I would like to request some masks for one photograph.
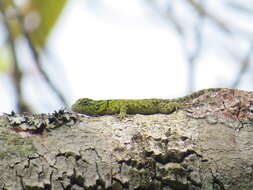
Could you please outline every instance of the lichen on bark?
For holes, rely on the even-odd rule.
[[[12,132],[2,129],[0,129],[0,140],[1,138],[0,145],[0,159],[7,159],[13,157],[26,157],[30,156],[37,151],[33,144],[31,139],[23,138],[18,134],[14,133],[16,132]]]

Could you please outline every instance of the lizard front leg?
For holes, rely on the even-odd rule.
[[[125,118],[127,114],[127,107],[128,107],[126,103],[122,103],[120,106],[119,113],[118,117],[121,119]]]

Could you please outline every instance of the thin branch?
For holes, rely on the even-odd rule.
[[[16,100],[17,112],[31,112],[31,110],[27,104],[26,104],[24,99],[22,95],[22,89],[21,85],[22,77],[22,71],[20,70],[16,52],[15,43],[13,37],[11,28],[9,24],[8,19],[5,13],[5,4],[0,0],[0,10],[2,14],[4,26],[5,26],[7,33],[8,44],[9,44],[12,56],[13,62],[13,68],[12,77],[15,88]]]
[[[203,31],[203,27],[205,18],[204,15],[200,15],[200,13],[198,17],[198,22],[196,23],[195,28],[194,36],[196,47],[192,50],[194,51],[189,51],[186,47],[185,43],[187,38],[184,32],[184,30],[176,20],[173,15],[172,15],[170,10],[168,10],[167,13],[167,15],[173,25],[177,31],[180,36],[181,40],[181,45],[183,48],[187,58],[188,62],[189,69],[188,76],[188,91],[190,92],[194,91],[195,87],[195,67],[198,56],[199,57],[202,47],[202,42],[203,34],[202,36]]]
[[[231,33],[231,29],[225,24],[225,22],[213,15],[210,12],[206,11],[206,9],[200,4],[202,3],[198,3],[194,0],[188,0],[184,1],[186,2],[194,8],[200,15],[204,16],[212,21],[220,28],[227,33]]]
[[[233,9],[241,12],[245,14],[245,13],[251,15],[253,14],[253,8],[252,6],[248,6],[246,2],[244,5],[239,3],[235,1],[229,0],[230,1],[226,2],[227,6]]]
[[[239,71],[236,77],[235,76],[235,81],[232,83],[231,88],[235,88],[238,87],[244,74],[248,71],[249,65],[250,67],[251,56],[253,52],[253,42],[252,42],[250,47],[244,58],[242,60],[241,66]]]
[[[24,36],[27,41],[28,45],[30,49],[36,66],[38,70],[41,74],[44,79],[49,86],[59,99],[64,105],[65,106],[67,106],[67,102],[63,95],[60,91],[53,83],[47,74],[43,67],[41,63],[40,57],[38,52],[34,46],[31,39],[30,35],[26,30],[24,26],[23,21],[24,20],[17,6],[16,6],[13,1],[13,7],[16,11],[18,16],[17,17],[20,27]]]
[[[196,23],[194,35],[195,41],[196,46],[192,53],[188,53],[188,55],[189,71],[188,78],[189,76],[188,84],[188,88],[189,92],[191,92],[195,90],[195,71],[197,60],[201,52],[202,48],[203,29],[204,24],[204,20],[205,18],[203,16],[199,15],[197,25]]]
[[[30,36],[26,31],[24,34],[24,35],[27,40],[28,44],[33,56],[35,63],[37,67],[37,68],[43,77],[46,82],[52,90],[57,96],[64,105],[65,106],[67,106],[67,102],[65,98],[60,91],[53,83],[42,66],[39,55],[32,43]]]
[[[177,20],[172,13],[171,3],[170,6],[165,12],[160,10],[159,9],[153,1],[149,1],[149,5],[150,4],[152,3],[151,8],[152,8],[164,18],[168,18],[168,19],[172,25],[179,35],[182,48],[183,48],[187,58],[189,69],[187,83],[188,81],[188,91],[190,92],[194,90],[195,80],[194,81],[195,75],[195,67],[198,56],[199,57],[202,47],[202,35],[203,31],[202,30],[205,18],[204,15],[199,14],[198,21],[195,27],[194,37],[196,46],[194,50],[193,51],[189,51],[185,45],[186,41],[186,36],[185,31],[178,20],[177,22]]]
[[[228,34],[234,34],[242,37],[248,40],[252,41],[253,39],[253,33],[248,31],[244,31],[244,30],[232,25],[228,26],[221,18],[217,18],[217,17],[206,10],[201,4],[201,3],[205,1],[200,1],[200,3],[198,3],[194,0],[186,0],[187,3],[191,6],[200,14],[204,16],[214,23],[215,24],[221,29]]]

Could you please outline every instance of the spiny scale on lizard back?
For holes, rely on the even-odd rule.
[[[169,100],[173,102],[175,101],[176,102],[184,102],[189,100],[194,99],[206,93],[211,92],[216,92],[222,89],[225,89],[223,88],[209,88],[207,89],[203,89],[192,93],[185,96]]]

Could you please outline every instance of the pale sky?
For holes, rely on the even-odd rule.
[[[59,56],[62,52],[66,52],[60,57],[63,62],[75,97],[85,96],[98,99],[105,98],[130,98],[159,97],[164,97],[175,94],[169,90],[174,89],[180,86],[185,88],[185,81],[180,79],[175,83],[174,78],[181,78],[186,75],[186,70],[180,45],[175,37],[161,24],[157,23],[151,18],[147,19],[148,15],[138,13],[138,11],[122,12],[115,11],[113,16],[106,14],[99,16],[82,6],[78,5],[72,7],[73,11],[68,17],[65,23],[65,28],[54,42]],[[114,3],[114,10],[118,4],[120,11],[124,4]],[[78,27],[74,27],[73,23],[77,19],[80,23]],[[128,6],[137,6],[136,2],[132,1]],[[131,7],[124,6],[126,10],[132,10]]]
[[[81,3],[76,1],[65,11],[68,13],[55,34],[58,38],[53,38],[55,50],[61,56],[61,60],[64,64],[66,73],[73,92],[73,99],[80,97],[88,97],[97,99],[112,98],[141,98],[160,97],[164,98],[179,95],[185,93],[187,82],[186,83],[187,68],[179,40],[176,37],[174,32],[167,24],[152,16],[148,10],[138,1],[114,1],[110,0],[106,6],[113,5],[109,12],[101,12],[87,8]],[[207,75],[214,66],[219,63],[219,68],[230,69],[220,65],[221,60],[211,52],[207,60],[212,63],[210,66],[206,63],[205,68],[201,70],[206,79],[205,86],[214,86],[216,81]],[[221,74],[218,70],[216,74]],[[226,78],[226,73],[222,75]]]

